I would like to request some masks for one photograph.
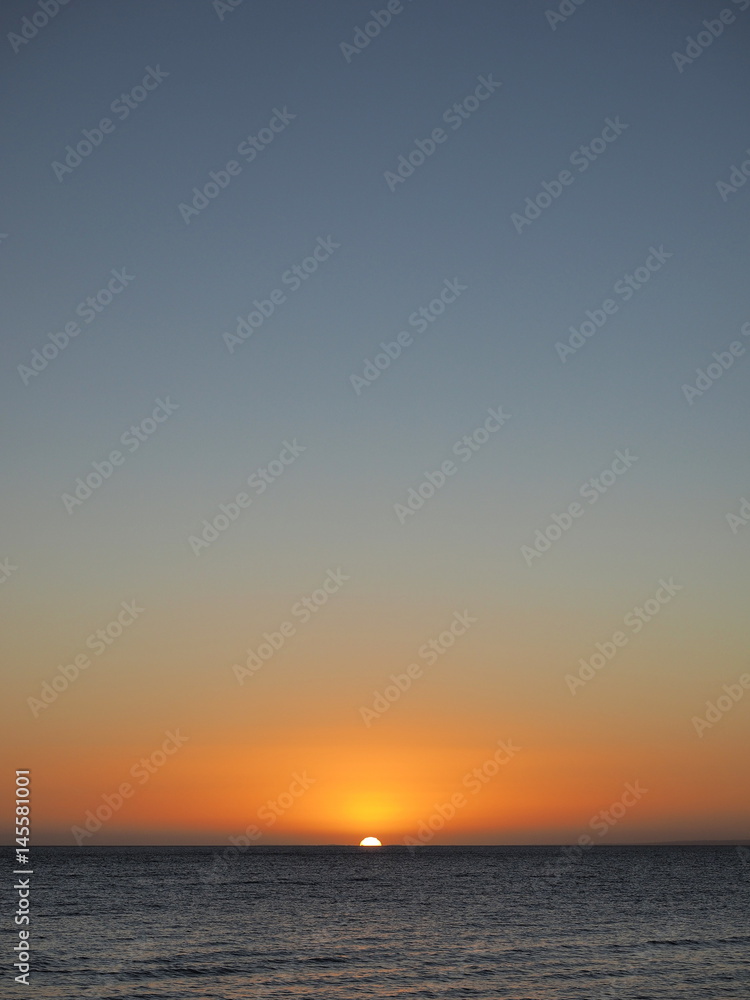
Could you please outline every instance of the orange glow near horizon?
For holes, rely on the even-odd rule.
[[[503,764],[495,763],[496,744],[455,747],[383,745],[374,761],[371,748],[341,745],[267,747],[263,753],[242,755],[224,746],[193,745],[189,742],[147,780],[133,779],[131,756],[112,752],[89,762],[73,792],[64,785],[65,762],[53,764],[48,757],[33,770],[38,802],[45,802],[50,842],[71,842],[69,831],[117,794],[122,780],[132,785],[135,792],[85,844],[169,842],[218,843],[231,836],[247,835],[253,844],[296,843],[360,843],[362,831],[377,830],[381,843],[394,844],[414,836],[426,843],[484,843],[561,842],[587,831],[592,818],[620,799],[629,783],[640,781],[647,792],[606,834],[609,841],[680,839],[679,821],[696,813],[690,807],[693,779],[681,769],[679,756],[661,757],[658,769],[648,763],[658,758],[658,747],[624,745],[594,757],[583,748],[566,751],[523,746]],[[702,804],[730,816],[735,786],[717,782],[703,793]],[[703,826],[703,837],[719,836],[719,829]]]
[[[655,625],[648,654],[625,648],[620,664],[604,670],[573,698],[563,679],[579,648],[567,646],[562,626],[552,635],[529,635],[529,621],[495,620],[477,608],[477,625],[376,718],[364,720],[361,711],[413,659],[421,637],[437,634],[450,615],[439,609],[430,623],[418,620],[394,653],[383,639],[362,657],[361,620],[356,609],[342,607],[338,619],[332,609],[314,637],[315,658],[300,638],[299,651],[269,663],[242,687],[231,672],[238,653],[233,640],[217,653],[207,637],[193,649],[180,645],[178,663],[162,646],[161,617],[125,639],[28,726],[28,739],[16,741],[13,759],[33,770],[37,843],[74,843],[72,831],[115,796],[121,783],[131,783],[134,791],[84,843],[222,843],[251,831],[253,843],[358,844],[366,832],[374,830],[383,844],[399,844],[427,829],[430,843],[550,843],[575,840],[597,814],[619,800],[629,782],[640,781],[648,791],[606,834],[607,842],[743,838],[749,826],[748,804],[738,801],[747,707],[742,700],[702,739],[690,722],[722,688],[699,674],[707,652],[697,644],[680,668],[666,666],[666,655]],[[521,748],[503,764],[489,764],[490,773],[474,776],[504,744]],[[186,741],[171,755],[159,751],[168,731],[184,734]],[[22,677],[8,698],[22,703],[35,683]],[[165,656],[159,673],[151,669],[153,648]],[[153,773],[143,772],[138,762],[156,755]]]

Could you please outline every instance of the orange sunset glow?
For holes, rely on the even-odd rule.
[[[654,661],[633,655],[609,676],[597,677],[583,696],[572,697],[559,673],[560,652],[552,668],[553,639],[534,638],[540,662],[535,675],[548,681],[528,689],[521,662],[501,677],[491,671],[496,643],[507,644],[526,624],[503,622],[502,629],[479,613],[472,629],[431,673],[428,666],[395,701],[376,701],[381,714],[365,725],[360,709],[375,705],[378,690],[386,690],[380,658],[401,667],[408,637],[391,653],[382,639],[353,677],[329,658],[351,609],[344,601],[309,639],[303,655],[278,656],[241,687],[231,673],[233,650],[226,649],[223,677],[205,669],[204,650],[183,651],[178,671],[163,665],[161,678],[154,678],[146,664],[156,635],[146,623],[104,661],[40,714],[24,757],[37,775],[41,837],[67,843],[75,826],[83,843],[216,843],[243,834],[254,843],[357,844],[369,829],[385,844],[399,844],[411,837],[430,843],[553,843],[573,841],[634,784],[646,791],[606,835],[615,842],[728,838],[747,820],[735,796],[744,735],[740,719],[728,719],[720,737],[711,742],[699,740],[688,721],[707,684],[676,696],[670,686],[650,683],[651,706],[631,691],[634,676],[646,682]],[[118,693],[122,726],[96,712],[103,685]],[[91,816],[105,815],[115,805],[112,816],[98,828]],[[665,705],[670,704],[673,722],[664,724]],[[351,657],[357,656],[356,639],[348,644]],[[132,787],[131,795],[121,795],[122,783]]]

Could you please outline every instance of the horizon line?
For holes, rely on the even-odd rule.
[[[736,840],[639,841],[635,842],[599,844],[595,843],[587,846],[586,851],[595,848],[659,847],[695,846],[750,846],[750,837]],[[488,843],[484,844],[419,844],[409,845],[399,842],[381,844],[379,848],[402,848],[406,851],[416,847],[422,848],[459,849],[486,848],[560,848],[581,846],[575,842],[567,843],[531,844],[527,843],[507,844]],[[110,848],[120,849],[125,848],[171,849],[176,848],[225,848],[227,844],[183,844],[179,843],[163,844],[133,843],[135,844],[38,844],[32,849],[47,848],[67,848],[75,850]],[[352,843],[278,843],[276,844],[252,844],[242,848],[243,852],[255,849],[266,850],[277,848],[343,848],[360,849],[361,845]],[[0,847],[12,850],[16,846],[12,843],[0,844]],[[376,848],[364,846],[363,850],[372,852]]]

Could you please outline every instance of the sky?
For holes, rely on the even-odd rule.
[[[750,521],[747,418],[750,318],[747,290],[750,142],[746,111],[750,2],[539,2],[204,0],[61,5],[51,17],[30,0],[8,0],[2,13],[6,154],[0,163],[4,362],[0,374],[5,477],[0,598],[4,671],[3,773],[30,769],[35,844],[354,843],[370,834],[388,843],[487,844],[735,840],[749,837],[746,758],[750,697],[746,593]]]

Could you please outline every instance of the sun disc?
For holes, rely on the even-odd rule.
[[[368,836],[361,841],[359,846],[364,847],[378,847],[382,846],[380,840],[372,836]]]

